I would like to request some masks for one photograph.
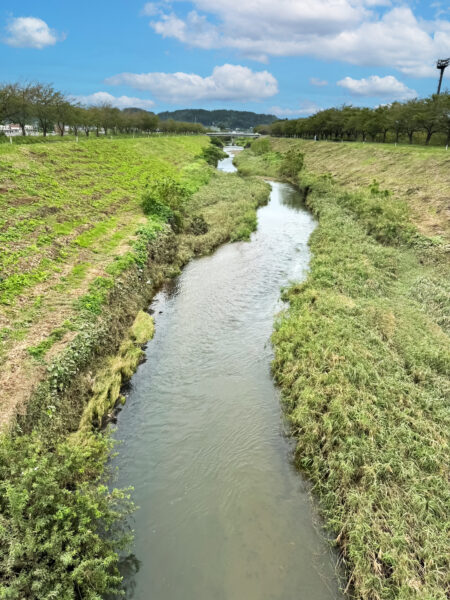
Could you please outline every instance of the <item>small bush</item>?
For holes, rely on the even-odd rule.
[[[210,145],[202,150],[202,157],[206,162],[212,166],[216,167],[219,160],[227,157],[228,155],[220,148],[215,145]]]
[[[210,139],[211,145],[212,143],[215,147],[216,146],[221,149],[223,148],[223,143],[221,139],[217,137],[211,137]]]
[[[254,154],[258,155],[262,155],[267,153],[270,152],[271,148],[270,140],[267,138],[261,138],[263,139],[258,139],[254,140],[251,144],[251,149]]]
[[[303,153],[295,149],[291,149],[284,155],[280,167],[279,174],[284,177],[292,178],[296,178],[302,169],[304,162],[304,157]]]
[[[160,179],[156,179],[150,182],[146,187],[142,200],[142,206],[143,210],[146,215],[156,215],[171,225],[173,230],[177,232],[181,230],[187,201],[191,194],[186,186],[171,177],[165,177]]]
[[[202,215],[197,215],[192,218],[189,228],[189,232],[195,235],[203,235],[207,233],[209,228],[207,223]]]
[[[103,469],[111,444],[102,436],[90,435],[80,444],[65,442],[57,443],[52,449],[37,435],[24,435],[15,437],[3,436],[0,440],[0,598],[11,600],[38,600],[54,598],[69,600],[87,599],[98,600],[105,594],[120,591],[121,579],[118,569],[118,551],[126,546],[130,539],[119,525],[123,517],[133,509],[127,492],[117,490],[109,491],[102,481]]]

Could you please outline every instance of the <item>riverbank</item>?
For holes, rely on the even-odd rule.
[[[443,147],[432,147],[352,142],[348,143],[321,142],[284,138],[271,138],[271,152],[256,158],[247,153],[241,160],[239,168],[244,171],[248,166],[243,162],[258,160],[263,162],[268,176],[277,176],[277,171],[280,161],[280,155],[292,148],[298,149],[305,153],[305,170],[316,175],[330,174],[337,185],[346,190],[355,190],[370,186],[375,179],[382,189],[388,189],[396,199],[405,201],[410,210],[410,217],[420,232],[428,236],[441,236],[450,242],[450,207],[448,202],[450,185],[450,152]],[[248,173],[253,171],[250,163]]]
[[[276,176],[281,160],[281,144],[304,152],[306,168],[297,181],[304,189],[307,204],[320,221],[310,240],[312,256],[309,276],[303,284],[294,284],[283,293],[290,306],[279,318],[273,338],[275,353],[273,372],[282,389],[285,407],[297,442],[296,458],[299,468],[308,475],[328,526],[335,534],[348,575],[347,590],[360,600],[429,598],[445,600],[448,589],[448,532],[445,526],[449,499],[448,476],[448,412],[450,344],[448,334],[449,263],[443,238],[425,236],[417,227],[417,197],[410,206],[401,195],[385,189],[380,183],[356,184],[358,170],[364,171],[364,163],[345,171],[348,149],[293,140],[272,140],[269,150],[260,154],[247,150],[234,160],[245,174]],[[399,164],[392,153],[392,172],[382,163],[378,172],[374,155],[370,179],[395,178]],[[440,206],[443,190],[433,197],[434,183],[419,182],[425,192],[429,189],[430,205]],[[425,169],[430,157],[419,154],[412,159],[413,169]],[[448,175],[444,170],[447,158],[439,156],[438,175],[445,182]],[[440,231],[448,231],[448,222],[441,220]],[[408,187],[417,185],[411,171]],[[321,161],[318,153],[327,152],[327,161]],[[365,160],[372,149],[364,148]]]
[[[165,278],[173,276],[192,256],[208,253],[225,241],[247,238],[256,224],[255,209],[268,200],[269,187],[261,182],[218,173],[206,163],[207,138],[175,137],[144,140],[88,140],[84,142],[0,148],[3,215],[1,223],[2,265],[1,293],[2,371],[1,411],[3,431],[0,441],[1,543],[0,558],[0,593],[10,598],[41,598],[56,591],[63,597],[97,597],[118,587],[117,550],[126,539],[117,528],[121,515],[131,509],[129,499],[124,492],[110,492],[102,485],[104,466],[111,450],[107,437],[95,431],[104,424],[119,397],[121,384],[130,376],[141,357],[141,346],[152,333],[151,323],[141,312]],[[141,200],[146,189],[151,193],[154,210],[144,214]],[[161,190],[170,190],[172,207],[162,202]]]

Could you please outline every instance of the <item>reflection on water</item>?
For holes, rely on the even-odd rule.
[[[147,360],[132,379],[127,402],[119,418],[115,437],[124,441],[114,462],[119,468],[119,486],[135,486],[134,498],[140,509],[134,517],[136,534],[133,552],[142,566],[131,576],[127,573],[127,598],[161,600],[331,600],[339,597],[331,553],[319,530],[313,524],[314,517],[306,486],[291,464],[292,447],[283,434],[278,392],[269,373],[272,354],[270,339],[274,316],[282,307],[279,300],[280,288],[290,281],[304,278],[309,258],[307,240],[315,225],[311,215],[304,210],[300,195],[287,184],[273,183],[270,203],[258,211],[258,230],[249,242],[223,245],[214,255],[192,261],[169,287],[158,294],[151,306],[157,330],[147,349]]]

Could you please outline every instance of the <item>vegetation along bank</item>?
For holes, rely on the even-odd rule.
[[[448,598],[449,572],[448,512],[450,496],[448,482],[449,452],[449,308],[448,214],[445,210],[450,191],[448,166],[450,159],[444,150],[417,148],[402,149],[358,144],[340,144],[262,138],[234,159],[241,173],[286,178],[304,188],[306,203],[320,221],[310,240],[312,259],[308,279],[283,291],[290,308],[279,317],[273,337],[275,352],[273,372],[283,391],[284,404],[297,440],[296,462],[312,483],[327,525],[334,533],[348,577],[347,590],[353,597],[366,600],[421,599],[443,600]]]
[[[131,538],[121,525],[123,516],[133,509],[128,491],[107,489],[105,465],[112,449],[104,427],[120,399],[120,387],[131,375],[142,357],[142,345],[152,336],[153,320],[144,310],[163,280],[176,274],[192,256],[208,253],[225,241],[247,239],[256,225],[256,208],[268,200],[269,186],[260,180],[215,172],[214,165],[224,152],[205,137],[183,137],[131,139],[86,138],[76,142],[0,146],[0,351],[2,385],[0,389],[1,424],[0,447],[0,599],[95,599],[121,588],[117,553]]]

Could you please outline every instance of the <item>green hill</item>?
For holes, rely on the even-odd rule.
[[[168,111],[159,113],[158,116],[161,120],[173,119],[177,121],[192,122],[198,122],[205,126],[221,126],[232,129],[246,129],[254,127],[258,125],[271,123],[277,120],[276,115],[264,114],[259,114],[248,111],[227,110],[223,109],[219,110],[189,109],[180,109],[182,110]]]

